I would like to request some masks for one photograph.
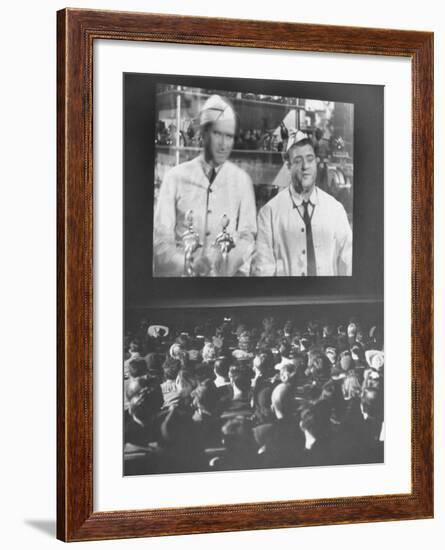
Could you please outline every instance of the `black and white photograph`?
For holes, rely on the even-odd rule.
[[[383,461],[383,400],[384,366],[382,313],[378,307],[307,307],[227,308],[222,312],[214,310],[151,312],[150,318],[134,316],[125,339],[126,358],[124,362],[124,436],[125,442],[124,475],[152,474],[379,463]]]
[[[127,73],[124,77],[124,319],[123,350],[123,471],[125,476],[384,463],[383,171],[383,88],[379,86]]]
[[[156,134],[153,242],[153,273],[155,277],[249,277],[350,276],[352,272],[353,157],[353,104],[269,95],[259,93],[213,90],[163,84],[156,89]]]

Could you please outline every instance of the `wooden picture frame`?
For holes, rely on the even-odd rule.
[[[65,9],[57,13],[58,48],[57,57],[57,91],[58,255],[58,290],[57,537],[65,541],[74,541],[278,528],[330,524],[428,518],[433,516],[433,178],[433,34],[428,32],[344,27],[116,12]],[[412,382],[411,471],[412,489],[410,493],[310,500],[280,501],[214,506],[105,512],[93,512],[93,163],[92,159],[93,79],[93,42],[98,39],[211,45],[405,57],[411,59],[412,69],[412,344]]]

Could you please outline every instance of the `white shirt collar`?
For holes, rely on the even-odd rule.
[[[297,206],[301,206],[303,202],[303,200],[302,195],[296,192],[291,183],[289,187],[292,199]],[[318,201],[318,196],[317,187],[315,184],[312,192],[309,198],[309,200],[312,205],[316,205]]]
[[[305,448],[308,450],[310,450],[313,446],[315,444],[316,440],[309,432],[305,431]]]
[[[217,175],[221,169],[223,165],[223,164],[216,166],[215,167],[205,161],[204,153],[201,153],[199,158],[204,172],[208,179],[213,168],[214,168]]]

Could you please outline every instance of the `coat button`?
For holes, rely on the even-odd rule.
[[[206,236],[210,236],[211,232],[209,231],[207,231],[206,234]]]
[[[305,276],[306,275],[304,271],[303,273],[302,271],[301,276]]]
[[[304,232],[306,230],[303,228],[301,228],[301,232]]]
[[[304,250],[302,250],[302,254],[305,255],[306,253],[306,251]]]

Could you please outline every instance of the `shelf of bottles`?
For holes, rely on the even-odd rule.
[[[306,132],[309,136],[313,137],[318,123],[316,107],[308,110],[306,99],[294,98],[239,92],[214,90],[163,84],[158,86],[156,96],[156,127],[155,140],[156,152],[155,175],[155,198],[165,174],[171,167],[196,157],[202,149],[202,142],[199,130],[199,114],[205,101],[214,93],[222,95],[231,101],[238,116],[239,126],[230,160],[248,173],[254,183],[258,209],[289,183],[289,175],[283,161],[283,149],[287,136],[287,128],[296,128]],[[327,178],[336,189],[342,187],[352,187],[352,136],[347,136],[338,145],[338,150],[333,152],[325,170]],[[351,113],[341,111],[337,118],[341,124],[352,126],[352,120],[347,120]],[[330,109],[329,102],[320,102],[319,114]],[[351,205],[348,209],[352,210],[352,191],[347,193]]]

